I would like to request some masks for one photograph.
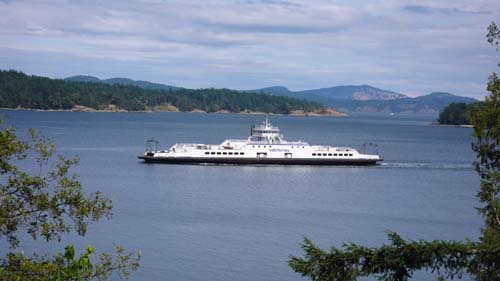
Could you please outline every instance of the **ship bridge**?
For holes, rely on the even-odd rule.
[[[267,114],[266,119],[261,125],[257,127],[253,126],[251,128],[251,133],[248,139],[249,142],[254,143],[282,144],[286,142],[283,137],[278,127],[272,126],[269,122]]]

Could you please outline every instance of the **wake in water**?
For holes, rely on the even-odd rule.
[[[399,168],[422,169],[447,169],[466,170],[470,170],[474,169],[473,163],[452,163],[422,162],[383,162],[378,166],[385,168]]]

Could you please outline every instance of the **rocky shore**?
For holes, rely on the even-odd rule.
[[[474,127],[473,126],[468,124],[457,125],[449,124],[443,124],[436,122],[432,122],[431,125],[436,126],[453,127],[470,128]]]
[[[100,109],[96,109],[80,105],[76,105],[70,109],[35,109],[16,107],[18,108],[0,108],[3,110],[22,110],[41,111],[74,112],[147,112],[181,112],[178,108],[172,105],[161,105],[152,107],[142,111],[129,111],[119,107],[115,105],[109,105],[105,108]],[[292,116],[347,116],[347,114],[343,113],[331,108],[326,108],[326,109],[309,112],[301,110],[297,110],[293,111],[288,115]],[[251,111],[247,110],[238,112],[233,112],[226,110],[220,110],[212,113],[221,114],[240,114],[259,115],[263,115],[268,114],[265,112],[255,111]],[[195,113],[206,113],[208,112],[198,109],[194,109],[186,112]],[[278,114],[270,113],[273,115],[280,115]]]

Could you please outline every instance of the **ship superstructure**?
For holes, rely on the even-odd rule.
[[[312,145],[302,141],[289,141],[285,140],[278,127],[271,125],[267,115],[265,120],[259,127],[251,126],[250,135],[247,139],[228,139],[219,144],[204,144],[182,143],[175,144],[167,150],[161,150],[149,148],[144,154],[138,157],[149,163],[183,163],[202,164],[206,163],[223,164],[270,164],[293,165],[372,165],[383,159],[377,154],[364,154],[351,147],[340,147],[325,145]]]

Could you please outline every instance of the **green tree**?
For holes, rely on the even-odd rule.
[[[290,256],[289,266],[297,272],[314,280],[355,280],[362,276],[376,276],[381,280],[408,280],[416,270],[428,270],[439,274],[439,279],[460,277],[467,272],[477,280],[500,280],[500,201],[499,197],[500,187],[500,80],[495,73],[490,76],[487,89],[490,93],[482,106],[476,105],[471,111],[469,116],[474,128],[474,135],[476,140],[472,148],[477,154],[476,169],[480,176],[480,189],[477,196],[482,205],[477,209],[485,221],[479,241],[475,242],[467,240],[463,241],[408,241],[403,239],[396,233],[389,233],[389,239],[391,243],[377,248],[368,247],[351,243],[344,243],[341,248],[332,247],[328,252],[317,247],[313,242],[306,238],[301,246],[305,252],[305,257]],[[498,48],[500,40],[500,31],[493,22],[488,28],[488,42]]]
[[[55,144],[46,138],[40,137],[35,130],[30,130],[28,140],[21,139],[16,133],[13,127],[6,127],[0,118],[0,177],[0,237],[4,237],[10,245],[10,251],[0,261],[0,280],[86,280],[95,279],[104,280],[114,272],[123,276],[128,276],[129,272],[137,269],[140,255],[125,254],[123,247],[117,247],[116,257],[106,252],[100,255],[96,264],[91,264],[90,257],[95,251],[90,245],[80,257],[76,257],[74,247],[70,245],[65,248],[64,254],[56,254],[52,257],[40,256],[27,257],[22,253],[13,252],[20,244],[19,234],[24,231],[34,239],[41,237],[46,240],[60,240],[63,234],[68,233],[72,230],[83,236],[86,232],[88,223],[111,217],[112,202],[99,192],[86,195],[76,175],[70,173],[71,168],[78,163],[78,158],[68,159],[62,155],[56,155]],[[33,172],[25,171],[18,167],[29,161],[35,161],[37,165]]]
[[[271,113],[286,114],[294,110],[301,110],[318,113],[325,112],[325,106],[314,102],[285,97],[254,93],[247,93],[226,89],[171,89],[167,90],[142,88],[132,85],[111,84],[92,82],[74,82],[27,75],[21,72],[0,70],[0,107],[7,108],[50,109],[71,109],[77,105],[89,107],[95,109],[106,109],[110,105],[114,105],[121,109],[132,111],[152,110],[155,106],[168,105],[174,105],[182,111],[190,111],[194,109],[199,109],[212,112],[222,110],[238,113],[245,109],[253,111],[265,111]]]
[[[465,103],[451,103],[440,112],[439,117],[437,121],[441,124],[460,125],[470,124],[470,121],[467,115],[467,111],[471,108]]]

